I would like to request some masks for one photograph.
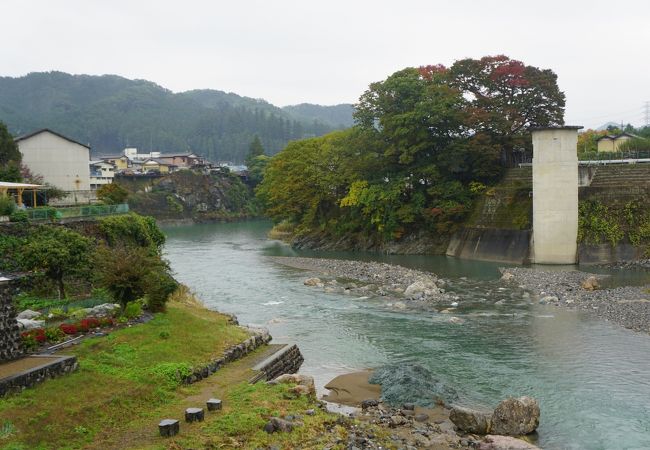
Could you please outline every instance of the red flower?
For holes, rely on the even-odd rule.
[[[61,324],[59,327],[64,333],[68,335],[72,335],[77,334],[79,330],[77,328],[74,324]]]

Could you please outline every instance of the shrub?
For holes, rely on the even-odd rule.
[[[177,281],[165,271],[160,270],[158,271],[153,271],[149,276],[147,282],[147,292],[146,296],[148,309],[153,312],[162,311],[169,297],[178,287]]]
[[[124,310],[123,316],[130,320],[139,317],[142,313],[142,307],[140,303],[135,301],[127,304]]]
[[[28,215],[26,211],[22,210],[15,210],[15,211],[11,213],[9,217],[11,222],[25,223],[28,222]]]
[[[85,332],[90,331],[88,330],[98,328],[100,327],[100,323],[98,319],[91,317],[90,317],[80,321],[77,326],[77,327],[80,331]]]
[[[41,344],[47,341],[45,330],[43,328],[35,329],[21,333],[21,337],[26,348],[33,349],[37,347]]]
[[[8,196],[4,195],[0,195],[0,216],[9,216],[16,210],[16,206],[12,198]]]
[[[83,319],[88,315],[87,311],[83,308],[70,308],[69,312],[69,316],[73,319],[79,320]]]
[[[98,319],[100,328],[101,327],[110,327],[114,326],[116,322],[115,321],[113,318],[107,317],[103,317]]]
[[[105,204],[111,205],[116,204],[120,204],[125,202],[129,194],[127,190],[115,183],[113,183],[104,185],[97,190],[97,196],[100,201]]]
[[[78,333],[79,331],[76,325],[72,324],[61,324],[59,327],[64,334],[69,335],[73,335]]]
[[[46,329],[45,330],[45,335],[48,342],[55,343],[59,342],[64,339],[65,335],[65,334],[60,328],[56,327],[50,327]]]

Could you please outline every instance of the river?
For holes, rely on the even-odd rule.
[[[192,288],[210,308],[236,314],[241,323],[268,327],[276,342],[297,342],[305,358],[302,372],[314,375],[319,386],[342,373],[394,363],[417,363],[429,368],[441,381],[460,392],[462,403],[493,406],[507,396],[530,395],[539,400],[542,413],[538,444],[546,449],[650,449],[650,336],[632,332],[573,311],[535,304],[519,287],[510,287],[499,281],[498,265],[489,263],[465,261],[439,256],[398,256],[296,252],[285,245],[265,238],[270,226],[266,221],[240,223],[166,227],[167,242],[165,252],[178,279]],[[466,321],[462,324],[450,323],[445,314],[396,312],[385,307],[385,300],[356,298],[341,294],[328,294],[302,284],[308,273],[271,261],[267,256],[321,256],[379,260],[430,271],[450,280],[450,289],[461,298],[457,315]]]

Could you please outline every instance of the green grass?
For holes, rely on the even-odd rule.
[[[86,340],[76,348],[66,350],[67,354],[77,354],[80,366],[79,370],[69,375],[51,380],[23,392],[0,401],[0,423],[8,424],[4,432],[0,433],[0,448],[41,448],[45,449],[82,448],[93,443],[100,432],[110,430],[114,433],[152,415],[151,408],[172,404],[185,397],[193,388],[179,386],[180,376],[192,367],[199,367],[221,355],[226,348],[246,339],[247,332],[228,323],[228,317],[193,306],[174,302],[169,304],[167,312],[158,314],[149,323],[116,331],[105,337]]]
[[[271,446],[286,448],[320,449],[338,437],[345,439],[349,429],[337,422],[338,416],[321,410],[315,398],[295,394],[290,385],[249,384],[247,380],[254,374],[249,368],[265,355],[265,349],[259,349],[248,356],[225,366],[213,376],[189,386],[179,384],[180,377],[196,367],[220,356],[226,348],[247,338],[247,332],[228,323],[230,318],[207,310],[192,302],[192,297],[185,292],[183,302],[170,302],[166,313],[158,314],[148,323],[118,330],[103,338],[88,339],[77,347],[65,351],[78,355],[79,371],[46,382],[0,401],[0,449],[124,449],[238,448],[249,449]],[[163,418],[182,419],[184,408],[202,405],[210,397],[219,397],[224,401],[223,411],[207,414],[204,422],[191,424],[181,423],[180,435],[170,439],[158,436],[157,423]],[[262,428],[271,416],[301,415],[303,424],[289,433],[266,434]],[[386,448],[394,448],[387,432],[373,425],[354,423],[354,426],[369,427]],[[312,417],[305,414],[309,408],[317,412]]]

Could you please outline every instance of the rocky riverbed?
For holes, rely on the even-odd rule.
[[[331,293],[340,293],[362,297],[385,297],[387,306],[397,309],[429,309],[434,305],[446,302],[453,303],[456,299],[444,290],[448,282],[431,273],[407,268],[397,265],[383,263],[333,259],[290,257],[271,257],[273,261],[292,267],[312,271],[317,275],[304,280],[305,285]]]
[[[542,304],[549,304],[581,310],[635,331],[650,333],[650,286],[630,286],[611,288],[601,288],[601,284],[607,276],[579,271],[554,271],[518,267],[502,269],[504,282],[516,284],[534,293],[537,297],[537,301]]]

